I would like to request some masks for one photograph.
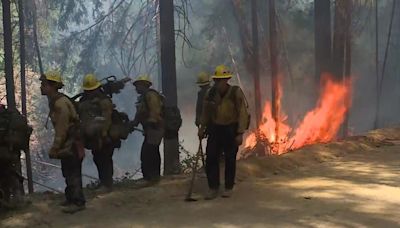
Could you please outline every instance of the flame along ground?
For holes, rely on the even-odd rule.
[[[287,124],[287,115],[281,110],[275,121],[273,117],[272,112],[271,102],[267,101],[264,107],[261,124],[258,129],[251,133],[245,140],[245,147],[246,151],[252,151],[260,142],[269,148],[269,153],[277,155],[312,144],[329,142],[335,138],[341,126],[345,120],[346,114],[350,107],[351,79],[349,78],[339,82],[334,80],[332,76],[328,74],[323,74],[322,81],[323,88],[315,108],[307,113],[301,122],[294,129]],[[277,101],[280,106],[281,103],[281,95]],[[280,94],[282,91],[280,84],[278,89]]]

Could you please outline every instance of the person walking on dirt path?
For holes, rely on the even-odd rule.
[[[68,97],[58,91],[63,85],[59,71],[47,71],[41,78],[41,94],[47,96],[50,110],[49,115],[55,131],[54,139],[48,156],[53,159],[60,159],[61,161],[62,173],[65,178],[66,185],[65,192],[66,201],[61,204],[63,207],[62,211],[66,213],[74,213],[85,209],[85,200],[82,188],[82,178],[81,167],[84,154],[84,150],[82,145],[79,141],[77,129],[78,129],[79,119],[75,107]]]
[[[85,147],[92,150],[93,159],[98,171],[100,183],[93,188],[100,193],[108,193],[112,191],[113,183],[113,155],[115,147],[119,146],[120,141],[114,143],[109,135],[109,131],[112,123],[112,115],[114,106],[110,97],[103,92],[100,81],[96,77],[94,74],[86,74],[83,80],[82,88],[84,92],[78,104],[78,112],[81,122],[81,126],[83,126],[83,139]]]
[[[236,165],[236,156],[238,151],[238,147],[242,144],[244,131],[248,130],[250,118],[246,99],[242,90],[237,86],[231,86],[228,82],[233,75],[226,66],[221,65],[216,67],[215,73],[212,77],[216,84],[205,94],[204,103],[198,135],[200,139],[207,137],[206,160],[206,172],[208,181],[209,191],[205,198],[209,200],[217,198],[220,184],[219,160],[223,151],[225,157],[225,190],[221,197],[231,197],[235,181]]]
[[[198,85],[200,89],[198,92],[197,96],[196,109],[196,113],[195,124],[198,128],[200,124],[201,114],[201,113],[203,109],[203,103],[204,97],[206,93],[210,88],[210,83],[211,83],[209,74],[205,72],[200,72],[198,76],[196,84]]]
[[[159,148],[164,134],[164,122],[162,114],[163,100],[161,94],[157,91],[151,88],[152,83],[148,75],[140,75],[133,83],[139,96],[136,104],[137,110],[133,121],[131,122],[132,128],[137,127],[140,123],[143,127],[144,133],[144,139],[141,150],[141,166],[143,178],[138,184],[143,186],[151,185],[158,182],[160,178],[160,170],[161,160]]]

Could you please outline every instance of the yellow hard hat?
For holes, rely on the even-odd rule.
[[[152,85],[152,83],[150,79],[150,76],[146,74],[144,74],[139,76],[138,76],[134,82],[133,81],[134,86],[137,82],[145,82],[151,85]]]
[[[210,83],[210,77],[208,73],[204,72],[200,72],[198,75],[197,80],[197,84],[200,86],[209,85]]]
[[[51,71],[47,71],[44,75],[42,75],[41,79],[46,79],[46,80],[55,82],[60,83],[63,87],[63,84],[60,72],[55,70],[49,70]]]
[[[83,80],[83,87],[82,85],[83,90],[89,91],[94,90],[100,87],[101,85],[101,84],[94,74],[86,74]]]
[[[223,65],[218,65],[220,66],[217,66],[215,70],[215,74],[211,77],[214,79],[228,79],[232,77],[232,74],[227,66]]]

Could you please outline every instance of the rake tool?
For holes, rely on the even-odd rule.
[[[197,169],[199,158],[203,156],[202,140],[200,139],[198,151],[196,155],[195,161],[194,165],[192,169],[192,177],[187,194],[185,198],[185,201],[188,202],[194,202],[198,200],[198,199],[193,198],[192,195],[195,181],[197,172]]]

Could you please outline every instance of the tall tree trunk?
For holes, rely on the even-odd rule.
[[[165,105],[168,107],[177,107],[177,92],[176,69],[175,41],[174,26],[174,5],[173,0],[162,0],[160,3],[160,28],[161,50],[161,60],[162,82],[163,92],[166,97],[166,101]],[[179,172],[179,149],[178,132],[172,139],[164,139],[164,174],[168,175]]]
[[[257,4],[257,0],[253,0],[251,1],[252,23],[252,61],[253,65],[252,70],[254,80],[255,102],[256,122],[256,126],[259,128],[262,115],[261,95],[260,84],[260,72],[259,49],[259,40],[258,23]]]
[[[316,86],[319,87],[320,85],[320,78],[322,73],[330,72],[331,68],[330,67],[332,51],[331,16],[331,4],[330,0],[314,0],[314,19],[315,33],[314,31],[315,39],[315,55],[316,77]]]
[[[378,10],[378,0],[375,0],[375,46],[375,54],[376,82],[376,102],[374,126],[374,130],[378,128],[379,110],[380,105],[379,92],[379,81],[380,83],[379,74],[379,29]]]
[[[231,0],[231,4],[233,9],[233,13],[236,20],[238,24],[240,40],[242,45],[243,57],[243,61],[245,64],[246,68],[250,73],[251,71],[252,65],[251,60],[252,62],[251,55],[252,50],[251,45],[251,38],[250,31],[246,23],[246,19],[243,10],[242,1],[238,0]]]
[[[272,115],[276,124],[275,132],[276,136],[276,142],[279,142],[279,132],[280,100],[280,92],[279,77],[278,50],[277,32],[276,23],[276,17],[275,0],[269,0],[269,5],[270,39],[269,46],[270,50],[271,68],[272,90]]]
[[[345,51],[345,69],[344,76],[347,80],[351,75],[352,53],[352,14],[353,6],[352,1],[349,1],[348,5],[346,7],[346,12],[347,16],[346,21],[346,30]],[[343,126],[343,136],[346,137],[349,135],[349,122],[350,110],[351,96],[348,96],[345,101],[345,104],[348,110],[346,114],[345,120]]]
[[[5,72],[6,84],[7,104],[8,108],[12,110],[16,110],[15,93],[14,83],[13,64],[12,36],[11,21],[10,0],[2,0],[3,25],[4,47],[4,52]]]
[[[22,113],[27,120],[26,96],[26,90],[25,63],[26,65],[25,56],[25,30],[24,21],[25,23],[24,8],[23,2],[22,0],[18,0],[18,4],[19,26],[19,34],[20,42],[20,69],[21,91],[21,101]],[[32,174],[31,159],[29,147],[25,150],[25,151],[27,175],[28,183],[28,191],[29,193],[33,193],[33,181]]]
[[[396,4],[396,0],[393,0],[392,5],[392,9],[390,21],[389,28],[386,45],[383,63],[382,67],[382,71],[380,79],[378,85],[378,94],[377,101],[378,99],[377,105],[378,103],[377,110],[377,126],[379,126],[380,112],[381,106],[381,102],[383,87],[384,80],[385,74],[386,66],[389,50],[390,43],[392,31],[394,15],[395,15]]]
[[[37,9],[36,5],[35,0],[32,0],[32,6],[31,11],[32,9],[33,27],[33,34],[34,42],[38,60],[40,74],[43,75],[44,73],[40,49],[38,38],[37,23]]]
[[[159,5],[159,1],[161,0],[157,0],[155,1],[156,17],[155,21],[156,25],[156,34],[157,50],[156,55],[157,53],[157,69],[158,79],[157,81],[159,90],[162,90],[162,82],[161,63],[161,53],[160,55],[161,50],[160,33],[160,22]]]
[[[343,79],[344,71],[345,52],[346,30],[346,2],[349,0],[336,0],[335,5],[334,31],[333,40],[332,68],[333,74],[336,80],[340,81]]]

